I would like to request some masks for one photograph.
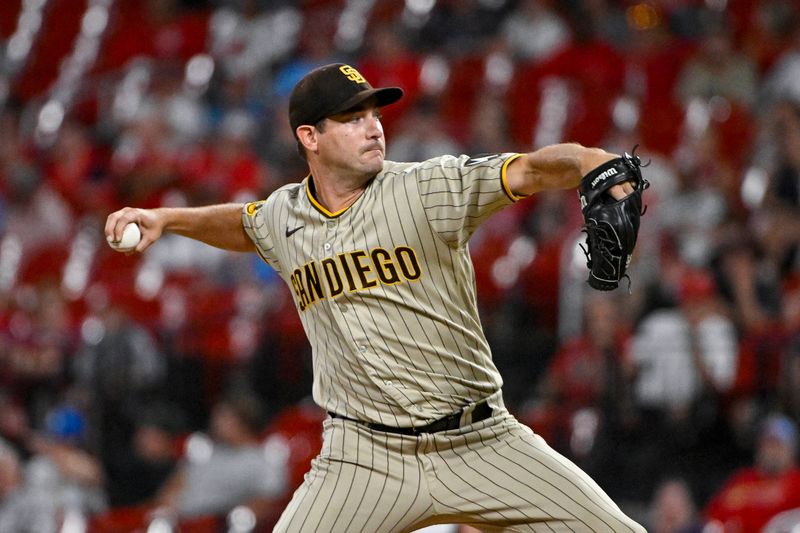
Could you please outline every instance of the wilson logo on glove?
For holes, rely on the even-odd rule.
[[[617,174],[616,168],[610,168],[595,178],[591,183],[591,187],[596,187],[598,183],[613,175]]]

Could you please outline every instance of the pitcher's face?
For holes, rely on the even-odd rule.
[[[317,134],[319,162],[330,168],[350,174],[355,173],[371,177],[382,170],[385,156],[385,142],[380,112],[373,103],[329,117],[325,122],[325,127]]]

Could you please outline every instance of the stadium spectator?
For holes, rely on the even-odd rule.
[[[113,470],[113,463],[119,450],[128,449],[134,433],[134,425],[142,407],[150,401],[163,395],[167,368],[163,353],[151,333],[132,320],[119,303],[109,306],[98,316],[92,317],[85,326],[81,344],[77,349],[72,368],[73,383],[86,397],[94,446],[105,468]]]
[[[507,115],[507,111],[503,103],[503,99],[497,95],[487,94],[477,100],[472,110],[469,122],[469,129],[465,139],[465,153],[497,153],[505,147],[513,144],[509,136]]]
[[[740,20],[736,30],[737,37],[741,39],[741,50],[754,61],[761,76],[772,68],[777,60],[791,45],[792,33],[800,15],[796,3],[786,0],[760,0],[756,2],[742,4],[738,13]]]
[[[187,456],[161,490],[157,502],[167,514],[184,517],[225,514],[238,505],[247,505],[260,520],[275,518],[280,510],[274,507],[284,496],[286,491],[286,455],[283,450],[275,450],[265,445],[263,433],[267,414],[259,399],[245,392],[234,391],[219,400],[212,409],[208,436],[192,436],[187,444]]]
[[[52,148],[47,151],[44,175],[45,182],[67,202],[76,216],[89,215],[99,216],[113,205],[113,191],[106,172],[102,154],[98,147],[92,142],[90,130],[84,125],[71,120],[62,127]]]
[[[778,408],[796,421],[800,415],[800,304],[797,278],[793,277],[781,283],[770,296],[777,300],[771,314],[763,313],[757,315],[758,321],[752,321],[744,332],[740,341],[739,358],[736,381],[729,397],[728,417],[736,433],[739,445],[748,450],[752,449],[758,428],[754,424],[754,420],[770,409]],[[752,289],[737,291],[737,299],[742,292],[751,301],[764,291],[749,278],[747,285]],[[742,267],[749,270],[753,278],[754,264]]]
[[[22,464],[19,455],[13,447],[0,438],[0,517],[3,513],[2,509],[9,496],[22,484]]]
[[[764,209],[754,214],[756,235],[763,247],[766,255],[782,277],[798,273],[797,257],[800,239],[800,103],[783,102],[775,107],[773,128],[776,141],[773,145],[776,149],[770,170],[768,186],[764,200]]]
[[[781,296],[781,283],[776,275],[777,271],[756,247],[754,242],[739,234],[733,235],[721,247],[718,262],[721,285],[731,304],[732,315],[740,330],[739,351],[735,383],[728,392],[726,415],[736,437],[736,443],[743,453],[742,461],[749,460],[757,435],[756,421],[767,411],[779,405],[783,408],[790,408],[778,397],[789,390],[783,386],[792,382],[787,341],[793,328],[791,315],[793,306],[787,298]],[[790,403],[791,392],[785,398]]]
[[[293,54],[285,61],[279,64],[273,78],[271,92],[280,99],[288,99],[291,90],[298,81],[309,71],[319,66],[338,60],[340,53],[335,44],[336,14],[338,10],[323,4],[305,12],[296,47]]]
[[[179,147],[175,133],[171,129],[166,114],[166,102],[151,99],[141,105],[130,122],[124,126],[116,139],[110,162],[110,169],[117,199],[122,202],[136,201],[153,206],[163,205],[167,191],[174,185],[178,178],[175,166],[178,157]]]
[[[131,60],[140,56],[152,57],[164,62],[183,61],[204,50],[208,31],[208,11],[201,9],[185,9],[178,0],[122,0],[116,7],[116,16],[111,22],[112,28],[104,46],[104,50],[95,69],[102,72],[123,67]]]
[[[707,519],[720,526],[725,533],[758,533],[771,518],[782,511],[800,507],[800,470],[796,465],[796,458],[798,442],[798,432],[796,424],[790,419],[782,415],[771,415],[764,422],[761,430],[753,466],[741,469],[734,473],[709,502],[705,508],[704,513]]]
[[[214,13],[210,22],[210,50],[228,78],[251,81],[261,76],[276,63],[289,55],[296,44],[298,31],[302,22],[302,16],[296,7],[289,5],[264,5],[256,0],[243,0],[236,2],[225,2]]]
[[[627,10],[625,5],[611,0],[588,0],[581,3],[577,10],[577,16],[586,19],[600,39],[621,50],[627,50],[630,43],[632,30],[637,29],[635,12]],[[645,9],[654,11],[660,8],[660,4],[645,4]]]
[[[781,347],[781,378],[778,388],[779,403],[794,421],[800,420],[800,284],[796,277],[785,285],[783,296],[782,316],[783,336],[784,343]]]
[[[690,45],[678,39],[668,26],[668,22],[661,11],[655,10],[641,20],[630,29],[630,43],[625,47],[626,67],[625,93],[637,103],[641,114],[637,124],[639,132],[636,142],[648,149],[665,155],[672,153],[679,139],[681,124],[676,118],[682,114],[681,106],[675,95],[675,85],[687,58],[692,52]],[[657,185],[659,181],[653,180],[653,186]]]
[[[536,139],[536,131],[542,127],[551,130],[547,135],[555,135],[557,139],[567,139],[587,145],[594,145],[600,142],[610,128],[613,103],[623,90],[625,83],[625,63],[621,54],[598,36],[596,29],[587,19],[578,17],[574,25],[574,37],[568,45],[558,50],[540,64],[520,63],[515,71],[509,92],[509,107],[514,111],[509,117],[513,140],[526,145],[547,143],[540,138]]]
[[[267,181],[263,167],[251,148],[251,144],[255,129],[254,120],[243,111],[230,111],[222,121],[218,129],[209,140],[201,144],[181,163],[179,171],[182,175],[180,189],[187,197],[189,205],[205,205],[211,202],[241,201],[264,194]]]
[[[14,449],[19,456],[21,460],[26,460],[30,454],[27,448],[27,442],[32,431],[30,426],[29,417],[22,403],[11,396],[4,388],[0,388],[0,438],[6,444]]]
[[[639,418],[634,401],[633,390],[635,370],[628,346],[631,340],[630,325],[615,312],[617,299],[605,294],[589,294],[584,304],[584,319],[583,334],[562,343],[551,360],[546,373],[541,378],[533,409],[522,415],[541,434],[586,470],[613,499],[630,501],[641,489],[635,470],[642,470],[641,463],[635,460],[635,450],[639,443]]]
[[[396,108],[392,106],[386,107],[382,121],[386,134],[392,137],[399,120],[405,115],[414,104],[420,94],[420,77],[422,65],[422,58],[413,51],[407,43],[407,37],[394,25],[384,24],[376,27],[367,33],[365,49],[359,60],[358,69],[375,87],[388,86],[402,86],[406,95]]]
[[[800,192],[798,183],[798,175],[800,175],[800,157],[797,152],[800,145],[800,102],[780,101],[774,111],[774,121],[771,125],[774,129],[772,133],[778,142],[776,146],[777,151],[774,163],[774,173],[771,177],[770,186],[766,200],[771,207],[796,208],[800,205]]]
[[[661,307],[646,313],[637,325],[631,345],[631,355],[636,371],[634,394],[636,405],[641,412],[641,438],[635,450],[643,455],[646,467],[654,469],[640,478],[641,483],[647,484],[664,475],[680,475],[685,477],[699,498],[704,498],[724,476],[732,451],[724,447],[728,433],[722,409],[725,396],[733,385],[737,367],[737,342],[736,331],[711,275],[705,270],[689,269],[680,277],[676,307]],[[708,457],[701,475],[691,464],[700,457]]]
[[[497,32],[504,15],[503,4],[499,3],[482,2],[477,0],[443,0],[436,3],[431,11],[420,33],[420,41],[426,48],[441,51],[448,57],[455,58],[473,54],[487,48],[487,44],[496,38]]]
[[[555,10],[551,0],[523,0],[516,7],[505,19],[500,32],[516,60],[537,62],[543,60],[568,43],[570,36],[569,28],[561,15]]]
[[[676,421],[688,416],[694,403],[707,393],[715,395],[728,389],[732,382],[736,366],[736,331],[719,299],[714,280],[705,270],[689,270],[683,277],[678,297],[680,305],[676,308],[655,311],[644,318],[637,327],[632,344],[633,357],[638,370],[636,385],[636,399],[642,408],[652,408]]]
[[[750,59],[738,51],[734,44],[730,28],[721,22],[712,25],[706,32],[698,50],[686,63],[679,77],[676,89],[680,100],[686,105],[694,98],[707,100],[713,97],[722,97],[731,102],[750,107],[756,100],[757,88],[756,68]]]
[[[267,186],[274,189],[291,182],[306,171],[305,164],[297,150],[296,140],[285,117],[287,113],[288,99],[277,103],[263,118],[260,128],[261,132],[256,140],[257,152],[267,169],[267,176],[270,181]]]
[[[667,201],[661,203],[654,216],[667,237],[674,241],[679,256],[682,261],[693,266],[704,266],[710,263],[714,250],[716,230],[726,220],[731,208],[726,201],[726,195],[720,184],[719,160],[703,153],[702,141],[692,140],[685,140],[682,145],[686,147],[676,165],[678,179],[676,188]],[[707,140],[713,141],[713,137],[706,137]]]
[[[531,422],[538,431],[550,435],[549,439],[563,449],[571,449],[572,455],[584,455],[591,450],[591,442],[597,435],[597,431],[591,435],[589,445],[579,442],[579,435],[570,435],[574,418],[579,411],[587,410],[593,413],[599,420],[600,431],[615,432],[632,423],[635,416],[632,393],[633,366],[631,361],[625,361],[628,356],[627,344],[630,340],[630,333],[625,322],[614,313],[615,300],[604,293],[588,296],[584,309],[584,334],[563,343],[550,362],[546,373],[541,380],[536,395],[544,405],[540,408],[557,411],[552,415],[545,415],[546,419],[555,421],[559,426],[548,430],[539,423]]]
[[[61,524],[71,519],[83,520],[85,516],[104,511],[107,505],[103,486],[104,480],[101,464],[97,458],[86,450],[86,422],[82,414],[73,408],[66,406],[57,406],[48,413],[43,432],[33,435],[27,444],[34,455],[26,462],[24,482],[9,495],[0,510],[0,531],[35,531],[45,533],[59,532]]]
[[[648,530],[652,533],[702,533],[704,527],[696,509],[689,486],[683,479],[675,478],[662,482],[657,489],[650,508],[650,526]]]
[[[42,169],[29,163],[22,157],[13,158],[0,172],[3,174],[5,203],[3,218],[5,235],[14,236],[19,241],[25,259],[46,247],[53,245],[57,246],[67,241],[72,231],[74,220],[71,207],[50,187],[42,183]]]
[[[135,427],[131,443],[122,448],[115,450],[105,466],[107,478],[107,491],[110,504],[116,507],[126,507],[140,505],[152,505],[159,491],[173,473],[181,455],[182,437],[185,433],[187,426],[182,413],[177,407],[167,403],[155,403],[143,407],[135,422]]]
[[[13,316],[13,325],[4,336],[5,346],[5,366],[14,379],[8,386],[16,397],[24,400],[28,414],[34,419],[40,419],[45,415],[42,411],[52,404],[54,397],[66,383],[65,370],[76,346],[66,300],[55,280],[46,279],[20,297],[20,304]]]
[[[437,117],[438,107],[434,101],[420,100],[407,113],[404,119],[398,126],[398,131],[391,146],[388,148],[389,152],[388,157],[398,161],[406,161],[423,160],[433,154],[439,154],[443,153],[457,155],[461,153],[462,149],[443,129],[441,122]]]
[[[767,108],[772,103],[780,101],[800,102],[800,23],[795,15],[791,41],[791,45],[779,55],[773,66],[766,72],[761,85],[761,103]],[[792,22],[792,17],[786,17],[788,21]]]

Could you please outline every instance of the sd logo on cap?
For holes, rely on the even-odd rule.
[[[400,87],[373,88],[365,78],[352,66],[341,63],[335,63],[314,69],[296,84],[291,94],[289,102],[289,118],[294,135],[299,125],[314,125],[325,118],[355,107],[373,96],[377,106],[381,107],[394,103],[404,95]]]

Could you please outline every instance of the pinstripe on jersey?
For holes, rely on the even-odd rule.
[[[481,328],[476,303],[474,272],[466,243],[475,228],[492,213],[516,200],[505,185],[505,166],[518,155],[509,153],[479,158],[445,156],[418,163],[387,162],[352,207],[331,214],[314,199],[312,178],[278,189],[265,200],[244,206],[243,225],[262,256],[293,290],[303,326],[312,345],[315,401],[325,409],[353,418],[395,426],[422,425],[499,391],[502,381],[492,361],[490,350]]]

